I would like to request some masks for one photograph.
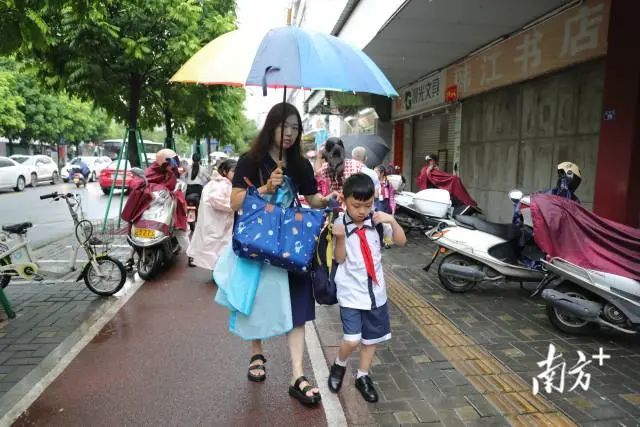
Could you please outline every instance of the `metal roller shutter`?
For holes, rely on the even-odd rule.
[[[417,190],[415,180],[425,163],[425,156],[431,153],[437,153],[440,139],[441,113],[424,118],[414,120],[414,135],[413,154],[412,169],[413,175],[412,180],[412,189]]]
[[[454,173],[453,166],[456,162],[459,166],[460,132],[461,134],[461,109],[459,104],[451,108],[447,118],[448,122],[448,131],[446,144],[447,154],[447,159],[446,166],[443,162],[441,164],[447,172]]]

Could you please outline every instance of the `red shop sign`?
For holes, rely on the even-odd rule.
[[[457,85],[448,86],[445,92],[445,102],[452,102],[457,100],[458,98],[458,89]]]

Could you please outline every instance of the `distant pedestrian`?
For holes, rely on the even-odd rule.
[[[391,333],[386,291],[381,258],[381,246],[379,228],[383,228],[382,234],[393,239],[396,245],[403,246],[407,241],[403,230],[391,214],[380,212],[371,213],[374,200],[374,186],[370,178],[363,174],[355,174],[346,180],[343,191],[346,207],[346,214],[340,215],[335,221],[333,227],[333,235],[335,239],[335,259],[338,264],[335,280],[344,336],[337,356],[331,368],[328,381],[330,390],[336,393],[340,390],[346,370],[347,357],[361,344],[359,365],[355,385],[366,401],[375,403],[378,399],[378,394],[369,375],[369,369],[375,353],[376,344],[391,339]]]
[[[364,165],[362,162],[352,159],[346,159],[345,156],[344,142],[339,138],[333,137],[326,140],[322,155],[327,162],[315,173],[319,178],[328,180],[330,184],[330,192],[341,192],[345,180],[355,173],[360,173]]]
[[[374,196],[377,201],[380,195],[380,182],[378,174],[373,170],[366,166],[366,163],[368,158],[366,148],[361,146],[356,146],[352,151],[352,159],[356,160],[362,163],[363,165],[360,172],[365,174],[371,178],[374,184],[375,192]]]
[[[422,190],[429,188],[439,188],[428,179],[428,175],[431,170],[439,170],[438,163],[438,156],[434,154],[430,154],[425,157],[425,164],[416,179],[416,183],[419,189]]]
[[[388,179],[387,170],[384,165],[380,165],[375,168],[380,184],[380,194],[376,201],[376,210],[391,214],[395,214],[395,189]]]
[[[215,266],[223,248],[231,241],[234,217],[230,204],[230,197],[232,189],[232,181],[236,165],[235,160],[226,160],[220,164],[217,171],[213,171],[210,181],[204,186],[198,209],[198,219],[187,253],[190,265],[212,270]]]

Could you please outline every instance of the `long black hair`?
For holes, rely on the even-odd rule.
[[[283,124],[287,117],[295,114],[298,124],[298,133],[293,145],[289,148],[285,150],[283,154],[286,158],[287,172],[295,179],[303,173],[305,165],[308,161],[303,157],[301,148],[302,128],[302,122],[300,114],[294,105],[287,103],[278,103],[272,107],[266,117],[264,125],[253,142],[249,151],[247,154],[257,168],[260,165],[272,146],[275,144],[275,133],[277,128]]]
[[[192,156],[193,166],[192,164],[191,176],[191,180],[195,180],[198,175],[199,171],[201,158],[199,154],[195,152]]]

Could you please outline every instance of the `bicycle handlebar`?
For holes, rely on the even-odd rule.
[[[58,193],[57,192],[53,192],[53,193],[42,195],[40,197],[41,200],[45,200],[46,199],[58,197]]]
[[[40,196],[40,199],[43,200],[53,198],[69,198],[73,197],[73,194],[71,193],[64,194],[60,194],[57,192],[52,192],[54,193],[47,194]]]

